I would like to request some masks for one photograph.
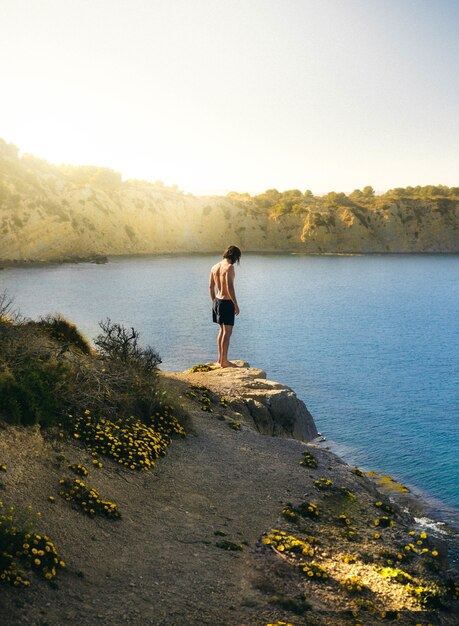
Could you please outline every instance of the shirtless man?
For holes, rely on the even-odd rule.
[[[237,246],[231,245],[223,252],[223,260],[213,266],[210,275],[209,287],[212,306],[213,322],[220,324],[220,330],[218,336],[218,362],[221,367],[232,367],[233,365],[228,359],[228,349],[233,328],[235,315],[239,315],[240,310],[236,298],[234,287],[234,278],[235,274],[234,265],[235,262],[239,263],[241,255],[241,251]]]

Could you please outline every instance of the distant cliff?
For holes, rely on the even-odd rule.
[[[377,197],[370,186],[347,194],[334,192],[318,197],[307,191],[292,190],[281,193],[274,189],[257,196],[233,193],[223,196],[196,197],[160,183],[135,180],[122,181],[121,175],[109,169],[94,167],[55,166],[29,155],[18,156],[18,148],[0,140],[0,260],[60,260],[65,258],[124,254],[206,252],[220,251],[230,242],[237,243],[246,251],[290,251],[312,253],[459,252],[459,187],[435,186],[394,189]]]

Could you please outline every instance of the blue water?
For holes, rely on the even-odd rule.
[[[311,410],[320,431],[336,443],[340,454],[353,464],[387,473],[441,500],[445,505],[459,508],[459,324],[459,256],[337,256],[259,255],[244,255],[241,266],[236,268],[236,289],[241,310],[232,339],[230,358],[241,358],[267,371],[269,377],[293,387]],[[107,317],[139,329],[142,342],[153,344],[160,352],[165,370],[183,370],[196,363],[215,360],[217,326],[212,324],[207,286],[209,269],[215,257],[203,256],[118,258],[105,265],[86,264],[6,269],[0,273],[0,290],[7,288],[23,314],[32,317],[59,311],[73,320],[92,338],[98,333],[98,321]]]

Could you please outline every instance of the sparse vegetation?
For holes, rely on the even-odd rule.
[[[299,462],[302,466],[314,469],[318,467],[318,463],[316,458],[314,456],[310,451],[306,450],[303,454],[303,459]]]
[[[189,369],[190,373],[207,372],[212,370],[211,366],[207,364],[198,364]]]
[[[33,572],[47,580],[52,580],[60,568],[65,567],[65,563],[61,559],[54,544],[48,536],[39,534],[34,531],[35,524],[41,518],[39,513],[33,513],[31,507],[21,513],[16,511],[13,506],[6,507],[0,500],[0,584],[5,583],[17,587],[30,585],[29,573]]]
[[[100,323],[101,332],[95,341],[98,351],[93,350],[76,326],[61,316],[49,316],[36,322],[9,317],[13,305],[4,293],[0,299],[0,416],[8,422],[23,425],[39,424],[49,426],[66,419],[67,414],[82,414],[87,408],[108,418],[133,415],[150,423],[151,416],[164,410],[167,400],[158,385],[157,368],[161,360],[157,352],[150,346],[143,347],[139,343],[139,333],[133,328],[128,329],[108,319]]]
[[[89,487],[80,479],[63,479],[60,481],[61,487],[59,493],[65,500],[71,503],[78,509],[90,517],[97,515],[102,515],[117,520],[120,516],[117,505],[109,501],[105,501],[101,499],[97,490]]]
[[[132,470],[146,470],[154,467],[156,459],[165,454],[173,436],[186,434],[174,410],[167,400],[167,394],[158,388],[157,367],[161,360],[153,347],[140,347],[137,332],[107,320],[100,324],[102,332],[95,341],[99,351],[94,350],[73,324],[60,316],[49,316],[36,322],[12,316],[12,301],[4,293],[0,298],[0,418],[7,422],[23,426],[37,424],[48,428],[48,438],[61,440],[67,437],[80,442],[93,454],[92,466],[99,469],[103,467],[97,455],[104,455]],[[51,580],[63,564],[49,538],[33,532],[30,520],[22,523],[11,505],[7,510],[0,504],[0,580],[18,586],[30,584],[20,568],[21,564]],[[95,487],[89,487],[79,478],[62,478],[59,495],[90,517],[101,515],[115,519],[120,517],[117,504],[102,499]],[[85,478],[90,471],[81,463],[69,463],[67,469]],[[48,504],[57,503],[54,494],[47,497]],[[1,464],[0,469],[7,473],[7,464]],[[91,408],[81,408],[86,400]]]

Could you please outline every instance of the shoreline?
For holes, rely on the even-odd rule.
[[[77,257],[66,257],[59,259],[42,260],[36,259],[27,260],[15,259],[0,260],[0,271],[5,269],[14,268],[43,267],[68,264],[92,263],[95,264],[105,264],[109,262],[109,258],[104,255],[95,255],[97,254],[83,257],[75,256]]]
[[[397,476],[381,473],[366,467],[360,467],[366,476],[397,505],[412,515],[415,520],[419,530],[427,530],[441,542],[448,538],[450,547],[450,564],[454,567],[459,567],[459,509],[448,504],[411,483],[399,482]],[[336,441],[325,439],[322,434],[318,440],[311,442],[321,448],[329,451],[350,467],[355,467],[338,451],[339,445]],[[385,487],[376,477],[390,478],[392,482],[388,483],[389,487]],[[391,487],[392,484],[407,489],[407,491]]]
[[[152,257],[177,257],[215,255],[220,256],[221,250],[209,251],[169,251],[128,254],[96,254],[85,256],[73,256],[43,260],[39,259],[8,259],[0,260],[0,270],[12,268],[44,267],[57,265],[91,263],[96,264],[107,264],[113,260],[128,259],[142,259]],[[409,257],[442,256],[459,256],[459,250],[455,251],[368,251],[358,252],[354,251],[344,252],[312,252],[293,250],[250,250],[244,252],[244,256],[263,255],[269,256],[284,255],[312,257],[373,257],[377,256],[384,257],[398,257],[405,256]]]

